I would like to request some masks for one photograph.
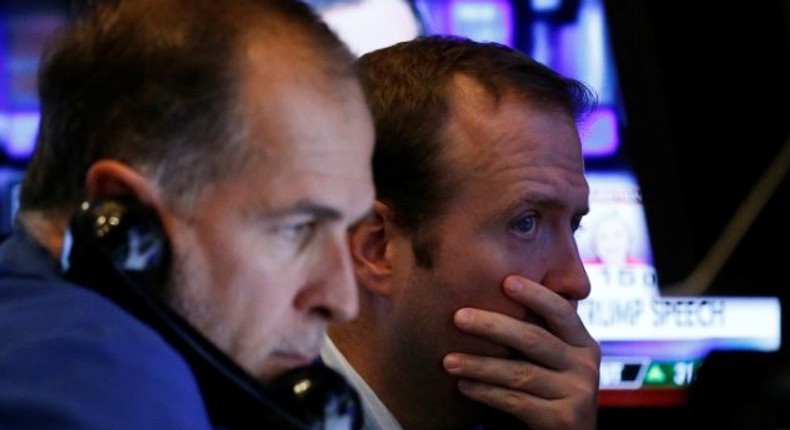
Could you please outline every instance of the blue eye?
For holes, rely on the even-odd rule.
[[[295,241],[303,238],[309,234],[312,230],[314,226],[314,221],[305,222],[282,226],[279,230],[280,235],[286,239]]]
[[[524,216],[517,219],[511,224],[510,229],[511,231],[520,236],[527,236],[535,229],[536,225],[536,217],[533,213],[528,215]]]

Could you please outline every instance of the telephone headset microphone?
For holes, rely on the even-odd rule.
[[[61,265],[67,279],[94,290],[107,297],[157,331],[185,357],[197,379],[213,425],[229,430],[270,428],[292,430],[359,430],[363,421],[358,395],[339,374],[324,366],[316,364],[293,369],[270,384],[261,384],[234,362],[175,312],[162,300],[156,289],[164,285],[168,272],[170,254],[168,242],[155,211],[131,198],[85,202],[72,219],[66,235]]]

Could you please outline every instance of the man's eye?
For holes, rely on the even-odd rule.
[[[511,231],[520,236],[526,236],[530,234],[535,228],[536,224],[536,216],[533,214],[528,214],[530,215],[523,216],[517,219],[511,224],[510,229]]]
[[[293,224],[281,226],[279,230],[280,235],[284,238],[290,240],[299,240],[304,238],[312,232],[315,223],[312,221],[304,222]]]

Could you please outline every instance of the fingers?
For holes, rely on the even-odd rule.
[[[563,397],[565,388],[557,385],[551,378],[547,369],[529,362],[471,355],[460,353],[452,353],[445,356],[443,363],[448,373],[473,380],[484,381],[493,386],[499,386],[527,393],[540,393],[541,397],[550,399]]]
[[[568,369],[583,365],[597,372],[600,361],[600,348],[597,342],[585,331],[582,336],[577,336],[575,345],[543,327],[534,323],[525,322],[500,313],[473,308],[462,308],[455,313],[454,322],[457,328],[464,332],[485,338],[517,351],[528,360],[546,367],[557,370]],[[578,315],[574,313],[570,318],[578,319]]]
[[[474,381],[463,380],[458,383],[459,389],[465,396],[507,413],[525,424],[530,430],[592,430],[597,428],[597,408],[595,404],[587,401],[579,403],[576,398],[546,399],[538,397],[526,392],[517,391]]]
[[[588,346],[596,342],[589,333],[578,314],[574,303],[550,290],[542,285],[520,276],[512,275],[506,278],[504,282],[504,291],[513,300],[523,305],[532,312],[544,319],[547,329],[564,341],[575,346]]]
[[[443,364],[448,373],[465,379],[483,382],[490,385],[527,393],[546,400],[559,399],[576,396],[582,398],[588,398],[597,394],[598,384],[598,370],[593,360],[582,359],[573,363],[575,367],[569,369],[555,370],[524,360],[517,360],[489,357],[460,353],[450,353],[444,357]]]
[[[537,323],[514,318],[507,315],[475,308],[461,308],[454,314],[454,324],[461,331],[493,341],[521,353],[519,358],[496,358],[453,352],[444,357],[443,364],[448,373],[460,378],[458,388],[465,396],[511,415],[533,429],[595,429],[597,416],[597,397],[601,354],[599,345],[591,336],[579,317],[574,303],[541,285],[521,277],[511,276],[506,279],[504,287],[506,294],[539,318]]]
[[[552,368],[562,368],[567,366],[566,350],[569,346],[540,326],[515,319],[503,314],[471,308],[462,308],[455,313],[454,320],[456,327],[465,332],[485,338],[515,350],[531,360]]]
[[[569,371],[560,371],[552,370],[530,362],[478,356],[458,353],[450,353],[444,359],[443,364],[449,373],[459,377],[458,389],[465,396],[511,415],[534,430],[543,429],[595,429],[597,414],[597,371],[584,371],[584,365]]]

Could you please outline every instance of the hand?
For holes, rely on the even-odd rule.
[[[581,429],[595,429],[597,422],[597,399],[601,354],[599,345],[588,332],[571,302],[543,286],[522,277],[510,276],[505,281],[504,288],[507,295],[530,310],[545,322],[541,325],[515,319],[503,314],[472,308],[459,309],[454,316],[454,323],[462,331],[487,338],[517,351],[522,355],[523,359],[506,359],[451,352],[444,359],[444,367],[451,374],[461,377],[458,388],[465,396],[510,414],[534,430]]]

